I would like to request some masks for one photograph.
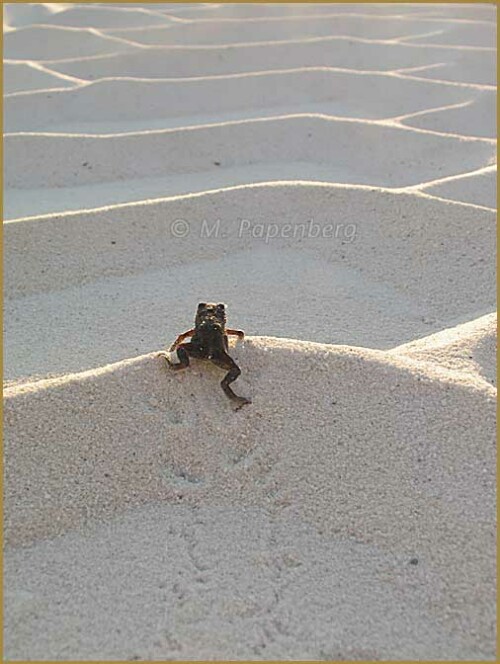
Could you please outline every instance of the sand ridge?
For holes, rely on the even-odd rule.
[[[403,123],[413,126],[440,132],[447,132],[459,135],[472,135],[495,139],[496,135],[495,119],[492,112],[495,107],[495,101],[489,91],[481,91],[476,96],[463,103],[459,103],[428,112],[417,112],[402,119]]]
[[[441,180],[443,175],[460,175],[492,163],[495,158],[495,146],[493,140],[434,133],[392,124],[300,113],[296,115],[275,116],[185,127],[104,135],[42,134],[16,133],[5,136],[5,157],[16,154],[4,182],[11,194],[6,205],[6,219],[32,216],[34,207],[41,213],[51,210],[57,212],[92,207],[141,200],[135,191],[146,192],[149,199],[223,188],[236,184],[279,181],[284,179],[316,182],[338,182],[400,188]],[[363,148],[369,156],[360,167],[356,156]],[[333,151],[338,156],[334,165],[329,160]],[[387,151],[388,142],[398,147]],[[126,158],[133,151],[135,160]],[[289,156],[285,161],[282,156],[285,150]]]
[[[223,116],[238,110],[243,118],[245,113],[261,113],[267,109],[309,108],[336,115],[369,119],[387,119],[387,107],[384,101],[388,95],[396,97],[390,112],[398,116],[429,112],[434,96],[437,108],[485,100],[483,114],[489,111],[488,101],[492,98],[488,91],[477,92],[427,81],[414,82],[381,73],[334,70],[323,66],[241,74],[230,74],[196,78],[170,79],[150,79],[126,77],[106,78],[67,90],[32,92],[28,96],[19,94],[8,96],[5,101],[5,130],[10,133],[16,131],[48,131],[57,120],[57,131],[64,131],[65,124],[60,115],[73,118],[73,133],[87,121],[86,105],[92,103],[94,111],[88,133],[97,133],[90,128],[107,121],[111,134],[115,124],[123,120],[154,119],[165,121],[169,117],[181,116],[185,127],[189,122],[189,117],[201,116],[198,101],[201,96],[206,98],[203,115]],[[115,96],[117,103],[116,108],[109,108],[109,96]]]
[[[115,512],[161,498],[171,505],[165,518],[174,531],[166,535],[173,560],[177,560],[175,524],[189,524],[174,505],[198,509],[217,524],[226,523],[228,510],[244,503],[249,510],[265,509],[275,516],[271,537],[258,556],[282,556],[285,569],[302,565],[307,551],[297,536],[288,543],[279,533],[290,521],[308,523],[313,539],[364,544],[359,553],[363,560],[390,553],[402,562],[417,554],[427,582],[435,579],[431,610],[438,624],[430,641],[433,652],[480,653],[486,622],[474,617],[474,642],[454,639],[454,650],[445,642],[449,635],[470,621],[462,611],[442,612],[440,607],[464,605],[469,587],[456,581],[467,575],[486,598],[491,594],[494,561],[481,555],[493,533],[487,524],[492,517],[494,481],[493,449],[489,432],[494,414],[494,396],[489,389],[468,379],[457,382],[456,376],[397,359],[392,362],[381,352],[267,338],[251,338],[233,352],[247,372],[237,387],[254,397],[254,408],[234,415],[222,392],[207,389],[219,372],[198,369],[181,376],[169,376],[159,358],[151,355],[82,374],[6,390],[6,425],[18,433],[7,449],[6,483],[7,535],[25,543],[39,536],[60,534],[77,524],[107,522]],[[197,528],[197,543],[192,551],[194,567],[183,572],[182,584],[190,599],[181,613],[178,594],[173,596],[175,619],[166,622],[181,656],[191,653],[189,614],[201,611],[203,629],[214,632],[189,584],[210,571],[213,542]],[[280,652],[306,648],[313,626],[285,643],[277,642],[264,630],[264,641],[252,637],[243,652],[259,653],[259,644],[266,643]],[[395,652],[428,652],[420,639],[427,608],[417,621],[420,630],[405,632],[405,646]],[[307,446],[297,434],[312,417],[325,436],[314,436]],[[427,428],[429,443],[404,425],[410,412]],[[475,405],[474,438],[465,442],[459,432],[470,425],[470,404]],[[422,609],[431,598],[404,593],[402,601],[416,602]],[[231,635],[211,647],[217,652],[228,653]],[[289,597],[278,585],[275,595],[284,611]],[[100,432],[98,447],[87,437],[88,425]],[[458,539],[461,553],[438,555]],[[172,643],[159,641],[154,647],[158,654],[168,652]],[[48,467],[46,462],[47,446],[59,448]],[[159,619],[162,604],[152,603],[147,610]],[[84,653],[91,645],[84,633],[77,640]],[[284,381],[290,382],[284,403],[279,396]],[[140,637],[138,645],[143,653],[152,647]],[[15,593],[11,602],[22,611],[21,598]],[[281,613],[288,633],[292,616]],[[70,433],[67,429],[68,408],[74,425]],[[322,611],[335,611],[335,603],[327,602]],[[265,606],[263,591],[251,586]],[[67,559],[64,544],[57,565]],[[241,609],[245,609],[250,597],[244,592]],[[132,646],[115,644],[115,653]],[[438,448],[430,442],[437,435],[440,441]],[[321,398],[303,398],[315,391]],[[382,394],[376,387],[382,382],[386,387]],[[385,652],[384,640],[375,651]],[[163,565],[169,589],[168,566]],[[86,574],[91,581],[98,570]],[[325,474],[325,461],[332,470]],[[202,448],[194,442],[203,438]],[[401,590],[407,585],[403,574]]]
[[[135,47],[130,43],[115,37],[107,36],[96,30],[89,28],[65,28],[54,26],[42,25],[40,26],[26,26],[6,33],[4,37],[4,54],[10,59],[19,59],[23,58],[42,61],[57,58],[62,52],[69,56],[78,57],[131,50]]]
[[[29,90],[39,90],[43,88],[49,89],[58,88],[71,87],[80,82],[80,79],[52,71],[47,71],[40,63],[10,61],[4,59],[3,67],[4,77],[4,94],[6,95],[18,92],[25,92]]]
[[[5,356],[4,395],[5,503],[5,654],[10,659],[164,660],[237,659],[388,660],[486,660],[495,658],[495,477],[496,321],[495,278],[496,128],[494,122],[496,10],[491,5],[387,4],[105,4],[7,4],[4,11],[5,51]],[[245,328],[246,341],[231,344],[231,353],[243,370],[233,388],[254,402],[236,413],[220,388],[221,370],[196,360],[186,372],[171,373],[156,353],[192,324],[197,301],[208,299],[227,302],[230,326]]]
[[[5,183],[8,188],[19,189],[34,187],[59,187],[96,182],[174,175],[181,169],[185,174],[249,165],[281,162],[280,156],[288,146],[288,162],[310,162],[325,165],[333,149],[338,155],[338,162],[348,174],[346,182],[384,187],[403,187],[421,182],[424,168],[428,179],[438,179],[446,167],[448,175],[453,175],[494,162],[495,146],[493,141],[471,140],[450,136],[402,130],[396,127],[331,118],[317,114],[299,114],[161,130],[113,135],[94,136],[13,134],[6,137],[6,158],[13,152],[20,156],[9,171]],[[356,173],[353,164],[357,147],[369,149],[372,157]],[[389,152],[384,147],[384,143],[397,140],[399,149]],[[56,146],[53,160],[47,150],[48,143]],[[431,149],[437,153],[432,161],[425,158]],[[122,157],[133,152],[137,160],[127,160]],[[186,151],[197,146],[195,155]],[[339,171],[337,181],[344,181]],[[382,171],[379,163],[386,162]]]
[[[497,322],[496,313],[492,313],[483,317],[416,341],[395,348],[393,352],[418,360],[435,363],[440,366],[446,366],[461,373],[467,372],[478,374],[494,385],[496,381],[496,332]]]
[[[220,374],[220,370],[195,370],[178,376],[170,375],[163,360],[152,354],[83,373],[14,386],[5,391],[6,425],[23,438],[13,447],[7,446],[7,479],[7,502],[6,541],[32,541],[44,534],[64,532],[81,511],[93,504],[96,510],[112,508],[116,500],[129,502],[135,494],[145,500],[172,490],[167,484],[160,490],[158,483],[162,464],[143,458],[151,444],[161,452],[160,441],[166,440],[177,449],[178,463],[207,475],[207,461],[189,462],[188,449],[199,455],[206,453],[192,442],[183,450],[195,421],[200,427],[213,407],[229,428],[264,427],[270,436],[284,427],[290,410],[313,410],[325,422],[339,416],[339,409],[330,406],[348,402],[359,412],[366,408],[372,416],[381,394],[373,394],[370,385],[385,376],[396,413],[404,412],[405,407],[393,393],[407,383],[413,384],[429,409],[433,399],[424,396],[426,390],[461,394],[472,399],[475,392],[493,406],[495,391],[483,381],[430,364],[422,364],[396,356],[389,358],[379,351],[270,338],[250,338],[233,353],[248,371],[238,382],[240,392],[251,391],[255,407],[230,418],[231,407],[222,392],[203,389]],[[91,410],[93,427],[106,432],[107,445],[91,446],[87,451],[104,465],[114,465],[113,454],[120,454],[122,470],[113,476],[106,493],[96,489],[93,500],[87,494],[94,491],[91,482],[78,483],[82,492],[80,497],[68,488],[83,470],[71,470],[70,463],[87,464],[88,457],[83,458],[80,443]],[[51,460],[62,468],[60,473],[53,466],[48,474],[40,474],[41,462],[36,459],[60,437],[60,428],[65,426],[68,407],[81,432],[75,432],[74,445],[66,435],[66,444],[59,447],[58,458]],[[273,393],[279,394],[281,382],[293,366],[296,383],[284,409],[278,398],[276,415],[271,418],[261,411],[266,407],[273,410]],[[322,384],[323,398],[305,401],[301,395],[312,391],[311,380]],[[9,510],[9,501],[24,491],[24,486],[30,487],[22,509]],[[92,464],[88,466],[89,479],[101,482],[108,477]],[[182,443],[178,445],[163,427],[172,427],[181,435]],[[26,467],[25,485],[18,473],[11,477],[10,465],[14,468]],[[33,409],[39,414],[43,406],[43,418],[27,416],[23,411]],[[140,436],[141,444],[133,453],[128,443]],[[233,481],[228,477],[223,486],[214,481],[225,494]],[[270,454],[273,443],[269,439],[262,447],[265,455]],[[18,455],[29,458],[29,469],[17,460]],[[43,444],[39,445],[36,431],[44,431]],[[472,461],[474,455],[469,446],[462,448]],[[58,479],[58,486],[47,486],[51,476]],[[130,412],[126,420],[118,414],[125,408]],[[356,420],[341,412],[346,424]],[[347,436],[359,444],[359,434]],[[369,430],[362,434],[375,443]],[[442,409],[442,400],[437,400],[434,407]],[[199,403],[197,411],[191,407],[197,399]],[[357,373],[363,374],[369,383],[361,380]],[[482,438],[479,434],[475,444],[480,446]],[[459,460],[454,458],[453,467],[458,468]],[[369,527],[377,538],[376,526]],[[146,414],[147,428],[144,419],[138,412]],[[123,499],[118,493],[124,490],[126,495]],[[194,474],[190,481],[197,484]],[[122,507],[119,501],[114,509]]]
[[[461,49],[443,46],[421,46],[397,42],[379,43],[375,41],[321,37],[305,40],[292,40],[267,44],[250,44],[203,46],[147,46],[129,53],[73,58],[52,59],[45,63],[55,70],[90,80],[103,77],[126,75],[165,78],[167,71],[169,76],[185,77],[272,70],[308,66],[321,66],[340,67],[364,71],[393,71],[421,68],[421,76],[436,79],[444,79],[462,86],[475,87],[487,85],[493,89],[496,82],[494,74],[495,55],[493,50]],[[353,52],[352,43],[356,43],[363,46]]]
[[[467,203],[476,204],[482,203],[487,207],[495,209],[496,205],[496,164],[462,176],[451,176],[420,187],[421,191],[427,191],[432,195],[446,199],[450,198]]]
[[[198,259],[218,258],[231,251],[255,247],[266,248],[266,235],[252,232],[252,224],[277,224],[277,235],[267,242],[270,247],[298,247],[328,259],[337,258],[347,263],[352,255],[365,272],[399,281],[401,288],[432,300],[431,293],[453,287],[460,298],[459,282],[466,288],[467,281],[476,276],[484,285],[474,293],[476,301],[491,301],[493,270],[491,263],[494,250],[494,212],[465,205],[445,203],[413,194],[391,192],[364,187],[279,182],[274,184],[233,187],[217,191],[69,214],[21,220],[6,225],[5,245],[8,250],[5,263],[5,291],[7,298],[85,282],[106,275],[123,275],[192,261],[194,256]],[[465,264],[475,264],[474,275],[466,274],[455,261],[443,262],[435,259],[441,252],[460,256]],[[175,237],[171,226],[179,218],[189,224],[186,237]],[[399,271],[410,260],[414,263],[412,282],[401,281]],[[436,280],[425,266],[451,273],[444,283]],[[418,238],[421,245],[416,252],[407,241],[412,236]],[[366,259],[384,255],[388,249],[394,249],[383,262]],[[280,227],[291,224],[291,230],[281,234]],[[364,242],[355,242],[351,231],[363,238]],[[473,212],[476,225],[472,229],[469,220]],[[464,253],[464,238],[471,238]],[[248,219],[250,226],[242,225],[242,219]],[[373,224],[371,220],[379,215],[378,224]],[[219,232],[208,235],[214,226]],[[148,223],[143,220],[147,209]],[[54,255],[59,257],[56,265]]]
[[[495,48],[495,26],[488,22],[469,23],[465,28],[435,19],[414,20],[409,21],[405,18],[386,16],[343,15],[337,16],[333,14],[319,17],[261,17],[253,19],[201,19],[164,27],[119,29],[107,30],[107,34],[117,36],[126,40],[133,44],[156,45],[169,44],[225,44],[259,42],[268,43],[300,38],[305,39],[324,36],[333,36],[374,40],[418,41],[451,45],[459,44],[460,47]]]

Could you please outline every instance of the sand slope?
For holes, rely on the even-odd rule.
[[[442,293],[441,310],[455,310],[454,301],[466,301],[471,309],[492,301],[495,218],[494,212],[459,204],[448,204],[412,194],[396,194],[371,189],[301,183],[278,183],[274,185],[229,188],[222,191],[73,214],[61,215],[9,223],[6,227],[5,293],[8,298],[85,283],[102,276],[119,276],[219,257],[253,247],[265,248],[266,244],[277,250],[286,247],[294,247],[337,263],[358,265],[365,273],[389,280],[406,292],[432,302],[437,293]],[[176,237],[171,226],[178,219],[184,220],[189,226],[186,237]],[[267,243],[258,223],[264,224],[264,234],[271,223],[277,226]],[[402,279],[403,268],[413,275],[414,279]],[[452,256],[453,260],[435,260],[445,255]],[[447,276],[444,280],[435,279],[437,272]],[[287,224],[293,227],[285,232],[280,229]],[[251,224],[242,226],[241,219],[245,219]],[[310,225],[311,220],[319,229]]]
[[[8,32],[4,36],[4,53],[7,58],[14,59],[25,58],[42,61],[59,57],[63,54],[67,57],[78,57],[133,50],[134,45],[112,37],[106,36],[94,29],[66,28],[42,25],[24,27]]]
[[[163,345],[189,323],[183,299],[172,298],[181,283],[185,299],[198,301],[201,282],[220,299],[230,302],[232,315],[244,322],[247,332],[257,334],[269,305],[275,314],[266,327],[277,336],[304,336],[317,341],[389,348],[463,321],[473,311],[476,316],[494,309],[494,212],[409,195],[340,187],[285,184],[245,188],[168,201],[6,224],[5,232],[6,379],[15,380],[32,375],[82,370]],[[258,223],[275,224],[268,239],[241,225],[241,213],[259,199],[260,213],[247,219],[258,232]],[[206,216],[208,210],[226,210],[220,221],[220,238],[212,237],[197,245],[202,228],[213,229],[220,215]],[[170,226],[177,218],[191,221],[192,238],[174,238]],[[302,292],[301,317],[288,305],[299,273]],[[320,229],[330,224],[339,232],[330,238],[312,237]],[[289,222],[296,224],[297,236],[281,237],[281,229]],[[251,308],[240,292],[253,293],[254,303]],[[411,237],[420,243],[418,251],[407,241]],[[314,191],[315,208],[311,208],[310,193]],[[403,268],[410,281],[400,279]],[[192,264],[195,249],[197,265]]]
[[[25,3],[5,6],[4,347],[5,657],[14,660],[493,660],[495,656],[495,363],[496,11],[492,5],[414,4],[125,4]],[[254,402],[236,413],[220,388],[221,370],[195,361],[187,372],[171,373],[156,353],[192,324],[197,301],[226,301],[231,326],[244,328],[247,340],[230,347],[243,372],[233,387]]]
[[[31,90],[49,89],[58,88],[73,87],[78,84],[81,80],[66,75],[48,71],[41,65],[32,63],[26,63],[4,60],[3,69],[4,76],[3,80],[4,94],[8,94]]]
[[[71,6],[69,3],[5,3],[3,7],[3,15],[4,29],[11,30],[27,25],[35,23],[44,23],[49,22],[52,16],[57,12],[62,11]]]
[[[248,333],[258,334],[268,306],[276,313],[266,324],[276,336],[295,337],[302,335],[317,341],[389,348],[466,320],[471,311],[477,316],[494,309],[494,212],[403,194],[348,187],[289,183],[236,188],[196,196],[9,223],[5,225],[6,378],[85,369],[159,346],[188,323],[184,301],[173,296],[181,285],[187,300],[199,300],[201,281],[218,297],[231,303],[232,314],[244,322]],[[301,317],[288,304],[299,274],[302,290]],[[178,219],[187,220],[191,233],[185,238],[174,237],[171,225]],[[252,308],[240,293],[252,293]],[[293,224],[293,232],[282,234],[287,224]],[[321,235],[330,225],[331,237]],[[40,349],[35,357],[30,348]]]
[[[298,37],[302,40],[333,35],[341,37],[360,37],[364,39],[381,40],[413,36],[442,28],[445,33],[449,31],[445,23],[431,23],[417,20],[409,21],[391,17],[335,16],[311,17],[307,16],[246,19],[206,20],[188,21],[165,27],[143,28],[131,28],[123,30],[107,30],[108,33],[136,44],[142,44],[150,46],[175,45],[230,44],[260,42],[275,42],[292,40]],[[491,25],[482,26],[485,33],[490,34]]]
[[[467,4],[450,7],[446,4],[400,3],[366,3],[355,5],[351,3],[325,3],[321,4],[307,3],[292,3],[284,8],[279,3],[244,4],[240,7],[236,7],[231,3],[226,4],[206,3],[199,6],[194,6],[190,4],[178,6],[164,4],[162,10],[166,13],[184,18],[210,18],[210,13],[219,17],[237,18],[241,19],[246,18],[288,16],[309,16],[329,14],[341,15],[376,16],[390,15],[396,17],[404,17],[409,19],[424,18],[446,17],[450,22],[468,19],[475,22],[484,21],[494,22],[496,18],[495,8],[490,4]],[[147,7],[150,5],[134,3],[138,7]],[[160,8],[161,3],[155,7]]]
[[[413,359],[426,362],[431,362],[464,373],[475,373],[494,385],[496,381],[496,347],[497,321],[496,312],[478,319],[413,342],[400,346],[393,351],[398,354],[402,354]]]
[[[422,112],[405,119],[404,123],[412,126],[439,132],[447,132],[456,134],[480,136],[494,139],[496,135],[496,99],[491,91],[483,91],[474,98],[462,104],[458,104],[454,107],[443,108],[434,112]]]
[[[411,81],[386,75],[336,71],[325,68],[302,69],[183,79],[150,80],[125,77],[104,79],[66,91],[34,92],[28,95],[9,95],[5,101],[5,130],[9,132],[38,130],[79,133],[111,133],[154,126],[150,121],[154,120],[163,127],[171,119],[186,126],[194,122],[194,118],[211,118],[212,122],[226,118],[258,117],[265,113],[303,110],[318,111],[332,115],[370,119],[386,119],[388,111],[386,100],[388,96],[395,97],[389,113],[394,117],[427,111],[432,108],[479,103],[477,118],[464,117],[463,123],[477,119],[480,136],[495,137],[490,128],[493,93],[469,90],[427,81]],[[449,128],[414,122],[413,125],[453,133],[466,133],[462,131],[450,132]],[[206,100],[201,110],[199,103],[201,96]],[[71,118],[72,125],[64,121]]]
[[[417,632],[400,625],[405,641],[395,651],[401,657],[440,652],[473,658],[492,654],[480,645],[494,618],[491,608],[494,560],[484,554],[492,535],[494,471],[491,423],[494,413],[492,393],[470,377],[458,381],[439,367],[431,372],[372,351],[269,339],[250,339],[235,354],[245,371],[237,388],[254,399],[253,407],[234,415],[223,393],[209,387],[221,377],[216,369],[171,377],[158,358],[147,356],[92,372],[6,391],[6,541],[28,542],[43,535],[61,533],[83,521],[109,516],[130,506],[160,499],[193,507],[199,505],[222,525],[228,507],[267,508],[274,520],[259,527],[272,539],[257,548],[251,567],[284,557],[285,570],[300,566],[308,548],[280,534],[291,520],[304,522],[323,543],[334,538],[340,548],[340,579],[354,572],[347,552],[355,544],[362,561],[374,553],[380,575],[396,566],[399,570],[377,601],[418,603],[430,622],[419,620]],[[160,638],[154,648],[156,658],[170,654],[173,646],[190,658],[193,621],[211,634],[209,651],[222,654],[231,652],[232,634],[215,636],[202,607],[210,596],[192,597],[191,583],[210,583],[211,567],[222,554],[214,551],[214,542],[198,532],[204,521],[199,512],[193,552],[194,572],[187,571],[174,593],[185,587],[187,604],[169,595],[174,581],[166,564],[158,566],[158,576],[149,580],[152,595],[166,573],[166,599],[149,603],[147,610],[157,619],[174,600],[166,642]],[[290,614],[284,607],[294,605],[305,577],[287,573],[294,595],[277,579],[268,628],[247,635],[238,655],[270,653],[291,653],[295,647],[307,657],[319,657],[319,650],[344,643],[326,630],[319,643],[310,640],[313,621],[295,631],[309,607],[308,601]],[[343,638],[353,627],[348,608],[336,613],[337,601],[324,591],[317,594],[314,612],[326,626],[335,614]],[[265,607],[268,588],[252,581],[252,596],[240,589],[243,626],[257,620],[250,606]],[[163,530],[162,544],[179,562],[175,507],[165,514],[174,531]],[[77,557],[87,567],[95,557],[95,538],[109,538],[101,527]],[[107,657],[119,657],[131,647],[106,638]],[[216,606],[222,621],[235,586],[233,581],[227,597],[218,595]],[[371,642],[368,652],[378,658],[387,653],[387,633],[380,644]],[[482,606],[482,613],[469,609],[472,590]],[[83,653],[93,650],[84,633],[77,641]],[[17,554],[24,567],[41,554]],[[31,632],[41,627],[40,619],[26,616]],[[150,638],[134,641],[141,657]],[[157,552],[157,541],[149,535],[145,550]],[[420,567],[412,573],[407,561],[416,555]],[[18,590],[10,600],[19,613],[21,599]],[[62,540],[61,559],[72,546],[71,540]],[[421,596],[418,579],[434,591]],[[306,554],[306,580],[314,562]],[[34,641],[23,652],[41,652]],[[89,575],[92,585],[104,562]],[[421,641],[421,629],[430,634],[430,642]],[[313,576],[310,582],[324,584],[323,576]],[[57,447],[58,455],[46,455],[52,445]],[[243,565],[236,553],[230,565]],[[455,636],[474,633],[474,640]],[[282,629],[272,618],[281,616]],[[147,520],[154,518],[155,510],[149,510]],[[29,578],[22,584],[29,593]]]
[[[429,33],[421,36],[411,37],[406,40],[411,43],[418,43],[448,45],[458,45],[462,47],[494,48],[496,43],[496,27],[494,23],[488,22],[470,22],[467,24],[456,24],[442,29],[440,25],[429,24]]]
[[[488,85],[495,87],[495,51],[412,45],[404,43],[360,40],[325,37],[306,40],[291,40],[284,42],[205,46],[180,46],[150,47],[129,53],[73,59],[52,60],[47,63],[53,70],[90,80],[109,76],[172,77],[207,76],[316,66],[338,67],[366,71],[391,71],[421,67],[429,67],[418,72],[419,77],[441,79],[473,85]]]
[[[71,4],[64,10],[51,15],[45,22],[55,25],[74,27],[111,28],[124,27],[122,28],[168,25],[173,22],[167,17],[156,11],[153,5],[148,10],[140,8],[129,8],[125,6],[116,7],[110,6],[102,6],[96,5],[82,5],[71,6]]]
[[[245,166],[281,163],[286,152],[288,162],[308,162],[328,166],[332,178],[339,182],[401,187],[422,182],[424,172],[428,180],[465,172],[493,162],[495,157],[495,143],[429,134],[419,134],[397,128],[350,121],[335,120],[319,115],[300,114],[254,120],[225,122],[213,125],[102,136],[89,136],[29,134],[14,134],[6,136],[5,153],[7,159],[13,152],[19,157],[13,162],[5,181],[6,187],[21,188],[81,185],[98,182],[193,173]],[[371,157],[361,166],[357,166],[356,153],[363,148]],[[385,150],[388,142],[398,143],[394,151]],[[334,150],[337,164],[330,164],[329,159]],[[134,154],[135,160],[125,159],[128,154]]]
[[[461,176],[452,176],[421,187],[423,191],[442,198],[455,200],[478,205],[484,205],[493,209],[496,208],[496,188],[497,170],[495,165]]]
[[[40,212],[74,210],[137,200],[223,188],[236,184],[290,180],[351,183],[401,188],[441,180],[443,175],[460,175],[492,163],[495,158],[494,142],[420,132],[359,121],[336,119],[321,115],[300,114],[194,126],[175,129],[96,136],[80,135],[10,134],[5,137],[5,156],[13,163],[5,177],[5,186],[9,192],[6,218],[17,218],[33,215],[35,208]],[[357,156],[361,149],[370,157],[360,165]],[[387,150],[387,144],[393,144],[395,149]]]

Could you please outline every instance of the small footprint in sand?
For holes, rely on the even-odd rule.
[[[151,415],[156,415],[159,413],[171,424],[177,426],[191,424],[196,421],[196,416],[192,415],[186,415],[182,410],[171,403],[155,397],[151,397],[143,403],[143,413]]]
[[[204,478],[176,464],[170,465],[164,468],[164,475],[170,483],[183,486],[193,486],[202,484],[206,481]]]
[[[227,452],[228,459],[230,464],[236,466],[240,464],[246,466],[252,462],[252,458],[255,452],[254,448],[249,449],[232,449]]]

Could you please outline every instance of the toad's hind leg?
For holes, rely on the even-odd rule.
[[[236,395],[230,387],[230,383],[234,382],[241,373],[240,369],[234,360],[225,352],[221,352],[212,356],[211,361],[221,368],[228,370],[228,372],[221,382],[221,386],[226,395],[233,401],[238,404],[238,408],[251,403],[250,399]]]

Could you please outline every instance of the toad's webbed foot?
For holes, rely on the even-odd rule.
[[[241,396],[233,395],[235,396],[231,399],[237,404],[235,410],[239,410],[242,406],[253,403],[250,399]]]

